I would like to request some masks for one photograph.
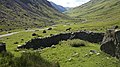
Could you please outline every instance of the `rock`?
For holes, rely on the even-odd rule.
[[[73,28],[69,27],[71,28],[66,29],[66,31],[69,31]]]
[[[69,62],[72,61],[72,58],[69,58],[68,60]]]
[[[55,48],[55,45],[52,45],[51,48]]]
[[[38,34],[34,33],[33,32],[32,36],[36,36]]]
[[[14,42],[14,44],[18,44],[20,42]]]
[[[52,30],[52,28],[48,28],[48,30]]]
[[[107,30],[107,31],[103,39],[100,49],[104,52],[111,55],[111,56],[115,57],[120,58],[120,30],[111,29]]]
[[[6,44],[4,43],[0,43],[0,52],[5,51],[6,51]]]
[[[116,26],[113,26],[112,29],[117,29],[118,28],[117,24]]]
[[[16,49],[13,51],[19,52],[20,50],[21,49]]]
[[[97,52],[96,50],[90,50],[90,52],[94,53],[98,53]]]
[[[46,30],[43,30],[43,33],[46,33]]]
[[[96,53],[97,56],[101,54],[100,53]]]
[[[115,53],[117,58],[120,58],[120,31],[116,31],[115,38],[116,36],[116,53]]]
[[[79,55],[80,54],[75,52],[72,56],[72,57],[79,56]]]

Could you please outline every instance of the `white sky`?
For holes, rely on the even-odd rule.
[[[51,1],[59,5],[66,7],[75,7],[85,3],[91,0],[49,0],[47,1]]]

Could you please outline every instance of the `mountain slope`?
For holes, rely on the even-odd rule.
[[[92,0],[86,3],[81,6],[74,8],[71,10],[67,12],[67,14],[73,17],[81,18],[85,18],[89,21],[93,21],[92,22],[94,21],[97,22],[107,22],[116,21],[116,22],[120,21],[119,18],[120,20],[120,7],[119,9],[120,5],[120,0]]]
[[[59,12],[46,0],[0,0],[0,31],[2,31],[4,29],[9,30],[19,28],[24,28],[39,27],[50,25],[55,24],[54,20],[55,21],[61,19],[66,18],[66,16]]]
[[[61,12],[67,11],[66,10],[66,8],[62,6],[56,4],[52,2],[50,2],[53,7],[55,7],[55,9],[56,9]]]

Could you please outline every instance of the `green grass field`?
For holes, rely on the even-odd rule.
[[[52,47],[45,48],[41,51],[42,50],[37,50],[40,51],[42,57],[47,60],[51,62],[57,62],[55,61],[59,62],[60,66],[63,67],[75,67],[73,66],[78,67],[119,67],[120,65],[118,60],[117,59],[110,56],[100,51],[100,44],[91,43],[84,41],[83,42],[84,42],[86,46],[78,47],[73,47],[69,45],[72,44],[73,44],[77,42],[78,44],[82,42],[82,41],[76,40],[70,40],[66,41],[63,41],[56,45],[55,48],[50,48]],[[18,45],[22,45],[26,42],[32,39],[33,38],[39,37],[38,36],[32,36],[33,33],[35,33],[39,35],[40,38],[41,37],[46,37],[51,35],[49,34],[56,34],[60,33],[71,32],[81,30],[86,30],[100,32],[105,32],[106,29],[112,27],[113,25],[113,23],[68,23],[64,24],[60,24],[48,27],[45,28],[43,29],[32,29],[36,31],[30,31],[26,32],[25,30],[13,35],[1,38],[0,39],[1,42],[5,42],[7,45],[7,51],[11,52],[12,53],[16,56],[14,57],[20,57],[22,52],[27,51],[31,51],[32,53],[33,49],[32,51],[30,50],[26,50],[26,49],[19,51],[14,51],[16,50]],[[90,54],[90,50],[94,50],[98,52],[99,53],[100,53],[99,55],[95,54]],[[71,31],[66,31],[67,28],[71,28],[70,27],[72,28]],[[46,30],[48,32],[43,34],[42,32],[43,32],[44,29]],[[51,27],[54,29],[50,30],[47,30],[46,29]],[[77,55],[74,56],[74,54],[76,54],[77,52]],[[16,45],[15,42],[18,42]],[[108,25],[110,26],[105,26]],[[114,25],[116,25],[115,23]]]

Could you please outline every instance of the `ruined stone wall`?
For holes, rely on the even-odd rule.
[[[79,32],[69,33],[63,33],[51,36],[52,37],[39,38],[33,39],[29,41],[24,45],[17,47],[20,48],[25,48],[29,49],[30,48],[37,49],[41,47],[50,47],[50,46],[58,44],[60,41],[71,39],[79,39],[91,42],[96,43],[98,43],[102,41],[104,34],[105,33],[99,33],[84,31],[77,31]]]

